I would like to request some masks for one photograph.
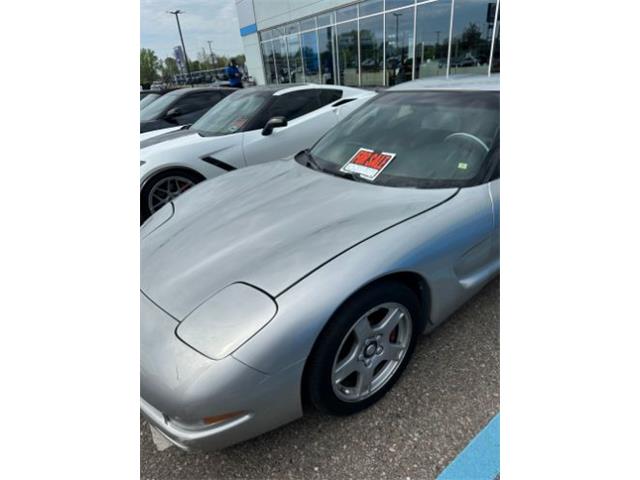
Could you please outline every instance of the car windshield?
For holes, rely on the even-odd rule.
[[[163,95],[140,111],[140,121],[156,120],[165,110],[168,107],[178,98],[183,94],[180,89]]]
[[[269,99],[273,92],[270,91],[247,89],[248,90],[240,90],[226,97],[218,103],[191,126],[189,130],[196,130],[200,135],[213,136],[225,135],[238,132],[247,124]]]
[[[321,138],[312,149],[296,157],[299,163],[340,176],[390,186],[428,188],[460,187],[472,184],[484,173],[489,155],[499,148],[499,92],[403,91],[383,93],[360,108]]]
[[[146,95],[145,96],[145,97],[140,100],[140,110],[142,110],[152,103],[161,96],[160,94],[156,93],[150,93]]]

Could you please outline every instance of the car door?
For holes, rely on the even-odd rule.
[[[499,161],[500,151],[498,142],[490,153],[487,160],[488,168],[482,183],[474,186],[462,188],[448,207],[455,209],[451,212],[452,229],[447,236],[451,245],[452,259],[456,280],[463,289],[454,295],[459,298],[468,298],[499,270]],[[453,296],[449,302],[444,301],[442,307],[449,312],[455,309],[459,303]]]
[[[262,130],[258,129],[246,132],[243,139],[243,146],[245,158],[247,165],[251,165],[284,158],[310,147],[327,131],[337,123],[338,118],[334,108],[324,107],[322,102],[328,99],[319,97],[322,89],[306,89],[291,92],[278,96],[262,115],[258,124],[262,125],[271,118],[278,116],[284,116],[289,124],[285,127],[277,128],[269,135],[262,135]]]
[[[496,169],[493,173],[489,185],[489,190],[491,197],[493,213],[494,225],[492,248],[492,257],[499,261],[500,251],[500,172],[499,157],[498,159]]]

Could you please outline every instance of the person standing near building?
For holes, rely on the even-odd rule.
[[[238,70],[237,64],[235,59],[231,59],[230,63],[225,69],[226,74],[229,79],[229,83],[230,87],[235,88],[243,88],[242,81],[242,76],[239,69]]]

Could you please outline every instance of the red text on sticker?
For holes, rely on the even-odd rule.
[[[356,153],[341,169],[342,171],[356,173],[367,179],[371,180],[375,179],[380,172],[392,161],[396,154],[383,152],[376,152],[372,150],[361,148]]]

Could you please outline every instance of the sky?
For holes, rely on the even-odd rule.
[[[180,21],[186,49],[190,60],[196,60],[203,48],[209,53],[208,39],[215,54],[229,56],[243,53],[236,8],[234,0],[140,0],[140,12],[141,48],[148,48],[154,50],[157,56],[162,59],[173,55],[173,47],[181,44],[174,15],[166,14],[170,10],[184,10],[184,14],[180,15]]]

